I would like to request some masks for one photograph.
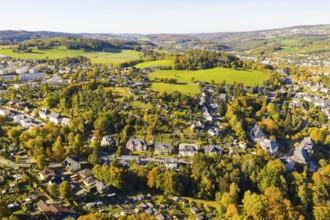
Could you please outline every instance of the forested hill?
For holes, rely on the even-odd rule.
[[[36,32],[19,30],[3,30],[5,31],[0,31],[0,41],[4,43],[15,42],[20,42],[31,39],[45,38],[64,37],[78,37],[82,35],[76,34],[67,33],[59,32],[39,31]]]

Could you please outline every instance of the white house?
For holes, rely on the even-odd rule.
[[[276,153],[277,153],[278,149],[278,145],[275,141],[268,139],[263,139],[260,141],[260,145],[262,149],[267,150],[270,155],[272,155]]]
[[[21,67],[16,69],[16,73],[19,74],[23,74],[28,72],[29,71],[29,67],[27,66],[23,66]]]
[[[45,119],[47,119],[49,114],[50,114],[49,110],[45,108],[41,108],[39,111],[39,114],[40,118],[47,120]]]
[[[104,135],[101,141],[101,146],[103,147],[110,146],[112,144],[113,140],[113,138],[111,136],[107,135],[105,137]]]
[[[179,156],[193,156],[198,153],[198,148],[197,144],[193,144],[181,143],[179,146]]]
[[[60,124],[61,121],[60,116],[59,114],[55,112],[51,112],[48,117],[49,117],[49,121],[55,123],[56,124]]]

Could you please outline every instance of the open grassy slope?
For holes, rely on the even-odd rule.
[[[172,66],[173,62],[172,60],[156,60],[158,61],[154,61],[144,62],[136,65],[135,67],[140,69],[143,68],[149,68],[153,66],[163,66],[167,67],[168,66]]]
[[[267,78],[267,75],[264,73],[256,71],[236,70],[225,68],[213,68],[215,69],[200,70],[194,71],[190,71],[182,70],[184,71],[174,70],[158,70],[153,72],[149,74],[150,79],[161,78],[176,78],[179,83],[190,83],[193,76],[194,80],[212,82],[213,79],[215,83],[222,83],[225,79],[226,83],[240,82],[247,86],[261,85],[263,81]]]
[[[83,56],[91,59],[92,62],[97,63],[112,64],[116,64],[128,61],[133,60],[139,59],[140,55],[138,52],[131,50],[123,50],[110,48],[102,52],[94,51],[70,50],[64,47],[60,47],[55,49],[47,49],[41,50],[33,48],[31,53],[15,53],[8,47],[4,46],[0,46],[0,54],[6,54],[6,55],[14,58],[31,59],[47,59],[45,58],[53,59],[66,57],[70,57]]]

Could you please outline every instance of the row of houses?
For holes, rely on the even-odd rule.
[[[59,114],[55,112],[51,111],[50,111],[46,108],[41,108],[38,113],[39,113],[39,117],[45,120],[49,120],[49,121],[58,125],[67,126],[69,125],[70,119],[65,117],[63,117]]]

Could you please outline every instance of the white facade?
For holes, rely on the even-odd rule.
[[[16,71],[17,74],[23,74],[28,72],[29,71],[29,67],[27,66],[22,66],[24,67],[17,68]]]

